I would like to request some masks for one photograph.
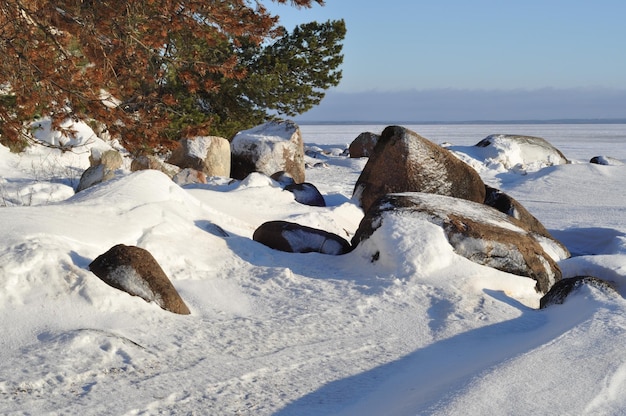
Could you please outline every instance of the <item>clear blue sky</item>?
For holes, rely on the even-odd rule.
[[[523,94],[529,108],[538,105],[528,96],[529,92],[541,92],[542,96],[565,93],[563,104],[571,107],[578,100],[586,101],[577,112],[554,112],[554,118],[571,118],[626,117],[626,0],[526,0],[522,1],[450,0],[326,0],[326,6],[315,5],[310,9],[301,9],[264,2],[272,12],[281,16],[281,24],[291,30],[298,23],[344,18],[348,30],[344,45],[343,79],[340,85],[329,92],[328,97],[317,109],[310,111],[318,118],[325,118],[324,107],[339,96],[345,100],[353,95],[361,100],[383,93],[387,100],[393,100],[393,93],[404,94],[411,91],[415,95],[439,91],[458,106],[476,107],[478,98],[485,99],[485,91],[497,92],[499,99],[507,92],[511,102],[516,103],[518,95]],[[493,119],[522,119],[537,116],[533,114],[519,114],[520,109],[513,106],[510,114],[504,114],[505,107],[493,113]],[[448,117],[473,119],[470,107],[463,112]],[[456,91],[459,95],[460,104],[451,94]]]

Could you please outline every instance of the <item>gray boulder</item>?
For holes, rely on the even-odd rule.
[[[99,256],[89,265],[89,269],[104,282],[113,287],[134,296],[138,296],[148,302],[154,302],[163,309],[179,314],[190,314],[190,311],[162,269],[152,255],[146,250],[138,247],[119,244],[113,247],[105,253]]]
[[[404,192],[421,192],[445,195],[481,203],[485,200],[485,185],[476,171],[453,155],[447,150],[433,143],[410,130],[399,126],[388,126],[383,132],[374,150],[357,181],[354,189],[353,198],[357,200],[365,212],[379,198],[389,193]]]
[[[293,178],[296,183],[301,183],[305,181],[304,147],[299,127],[292,121],[272,121],[256,127],[237,133],[231,143],[232,164],[231,177],[241,180],[245,178],[252,172],[259,172],[269,176],[280,171],[284,171]]]
[[[92,153],[89,158],[91,166],[83,172],[76,190],[78,192],[100,183],[113,179],[115,176],[115,171],[123,166],[123,161],[122,156],[115,150],[108,150],[102,153]]]
[[[448,241],[456,253],[477,263],[510,273],[531,278],[537,282],[536,286],[537,292],[546,293],[554,283],[561,279],[561,272],[557,264],[546,252],[532,234],[516,219],[485,205],[457,198],[433,194],[408,192],[399,194],[389,194],[379,199],[367,213],[361,222],[352,240],[352,246],[355,247],[368,238],[386,221],[395,221],[399,218],[409,218],[413,221],[426,221],[442,228]],[[375,252],[371,258],[378,258]]]
[[[284,171],[278,171],[280,172],[276,172],[270,176],[271,178],[272,179],[276,181],[283,187],[288,185],[295,184],[295,182],[292,176],[288,173]]]

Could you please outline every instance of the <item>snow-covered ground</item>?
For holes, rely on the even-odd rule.
[[[301,126],[311,165],[306,178],[323,193],[328,207],[302,206],[276,183],[257,173],[238,183],[216,177],[207,184],[181,188],[158,171],[122,172],[119,178],[74,194],[73,189],[88,163],[89,147],[108,147],[82,130],[74,143],[88,142],[87,146],[64,152],[39,146],[18,157],[0,145],[0,306],[2,316],[0,350],[0,414],[92,414],[409,415],[560,414],[616,415],[626,413],[626,207],[626,167],[588,164],[592,156],[609,156],[626,162],[626,125],[548,125],[406,126],[436,143],[447,142],[491,184],[515,197],[575,254],[559,263],[565,277],[591,275],[615,282],[621,297],[584,287],[564,303],[539,311],[534,281],[478,265],[455,254],[438,228],[428,223],[407,224],[404,230],[381,227],[369,241],[394,253],[384,262],[371,263],[365,246],[342,256],[285,253],[272,250],[251,240],[254,229],[267,220],[285,220],[333,232],[349,240],[364,214],[350,201],[353,185],[367,160],[346,158],[341,152],[362,131],[380,132],[384,126]],[[175,315],[106,285],[88,270],[89,262],[118,243],[141,246],[153,254],[191,310],[191,316]],[[525,162],[523,154],[512,148],[488,161],[468,147],[495,132],[541,136],[561,150],[573,163],[542,168],[533,162],[510,168],[503,159]]]

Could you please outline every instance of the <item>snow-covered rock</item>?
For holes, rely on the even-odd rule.
[[[500,172],[505,172],[509,171],[521,174],[537,171],[545,167],[570,163],[567,158],[559,150],[544,139],[539,137],[502,134],[494,134],[486,137],[473,146],[448,146],[447,149],[453,152],[462,160],[480,172],[486,168]]]
[[[289,184],[284,187],[284,190],[288,191],[293,193],[296,201],[305,205],[314,206],[325,207],[326,205],[325,201],[323,197],[319,191],[313,184],[305,182],[306,183],[297,183]]]
[[[301,134],[298,125],[292,121],[272,121],[250,129],[242,131],[236,134],[231,143],[232,163],[231,176],[236,179],[243,179],[253,172],[260,172],[270,176],[279,171],[284,171],[291,175],[296,183],[305,182],[304,148]]]
[[[485,204],[498,210],[519,221],[527,231],[531,232],[544,248],[548,254],[550,254],[554,261],[558,261],[570,257],[570,252],[562,243],[552,236],[539,220],[528,211],[521,203],[502,191],[486,185],[486,193]]]
[[[78,192],[100,183],[114,178],[116,170],[122,167],[123,161],[122,156],[115,150],[110,149],[96,156],[98,157],[91,156],[90,159],[92,166],[85,171],[82,175],[76,190]]]
[[[93,129],[83,122],[68,119],[61,123],[60,129],[53,129],[51,118],[43,118],[31,123],[31,128],[32,134],[35,139],[47,145],[53,146],[65,150],[81,150],[86,149],[86,151],[94,149],[101,151],[105,151],[113,148],[97,136]]]
[[[623,166],[624,164],[621,160],[608,156],[596,156],[590,159],[590,163],[603,165],[612,166]]]
[[[543,309],[549,306],[559,304],[563,304],[568,296],[580,290],[583,286],[592,287],[611,295],[612,296],[620,296],[616,289],[611,283],[595,277],[587,276],[578,276],[576,277],[566,278],[559,281],[540,299],[540,309]]]
[[[352,246],[358,246],[386,222],[426,221],[440,227],[456,253],[480,264],[513,274],[533,278],[537,283],[537,290],[545,294],[555,282],[561,279],[561,272],[555,261],[544,250],[539,242],[520,223],[509,216],[487,206],[462,199],[428,193],[406,192],[408,193],[389,194],[377,201],[366,214],[352,240]],[[379,251],[372,253],[373,260],[379,260],[384,254]],[[408,229],[404,232],[400,224],[400,232],[411,233]],[[436,261],[437,256],[433,255],[432,261]]]

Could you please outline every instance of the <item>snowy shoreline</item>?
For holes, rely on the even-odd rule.
[[[89,165],[88,154],[34,148],[19,157],[0,146],[0,240],[0,304],[3,314],[0,371],[0,414],[121,414],[394,415],[571,414],[616,415],[626,410],[626,352],[622,346],[626,343],[626,167],[589,164],[591,156],[610,156],[626,162],[626,125],[406,125],[434,143],[469,147],[491,133],[516,133],[544,137],[574,162],[521,173],[492,164],[479,166],[481,178],[515,197],[576,255],[559,263],[565,278],[587,273],[616,283],[620,298],[587,286],[563,303],[540,311],[533,281],[475,264],[455,254],[430,227],[416,225],[410,234],[399,237],[391,230],[377,234],[381,245],[399,241],[395,264],[373,264],[357,250],[342,256],[285,253],[272,250],[251,240],[254,230],[265,221],[284,219],[350,237],[364,214],[349,198],[366,159],[350,159],[340,153],[362,131],[380,132],[385,125],[301,125],[304,142],[311,151],[306,160],[325,164],[306,170],[306,180],[316,185],[326,200],[327,208],[300,205],[275,183],[259,173],[233,185],[217,178],[205,185],[179,187],[158,171],[136,172],[73,195],[72,182]],[[96,257],[117,243],[139,245],[153,253],[192,312],[180,317],[103,284],[86,267]],[[210,232],[214,224],[227,232],[229,238]]]

